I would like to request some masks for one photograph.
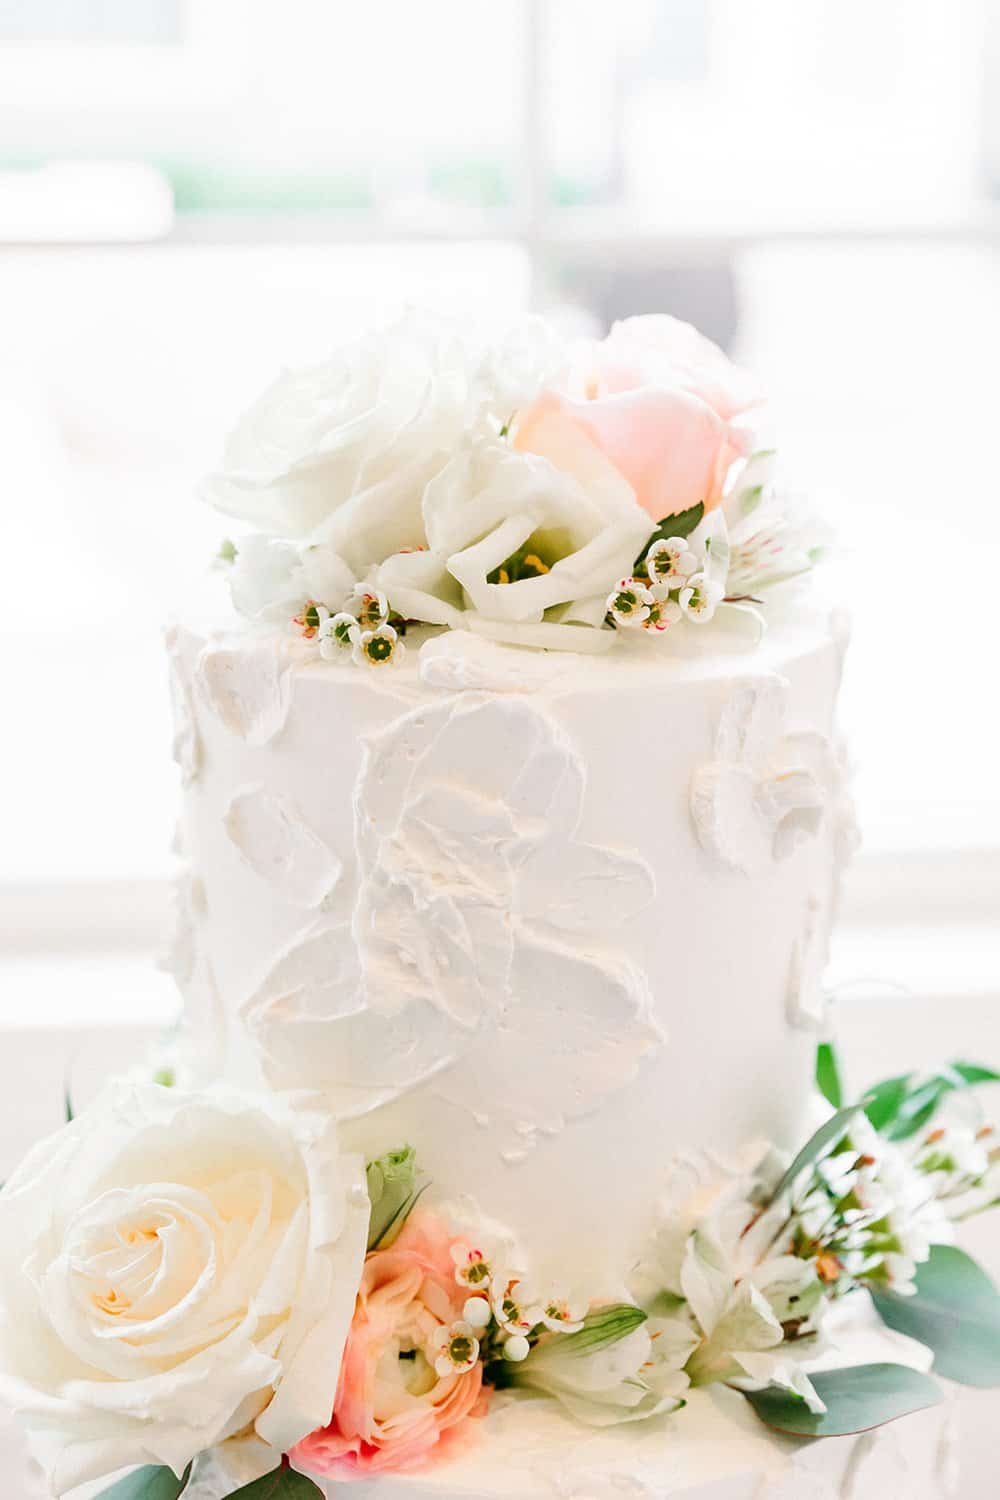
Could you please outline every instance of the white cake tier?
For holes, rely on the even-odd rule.
[[[304,643],[246,628],[176,628],[171,639],[185,795],[182,841],[191,869],[176,965],[198,1025],[211,1033],[218,1004],[228,1070],[244,1074],[255,1057],[274,1085],[317,1088],[344,1121],[348,1144],[370,1156],[408,1141],[441,1192],[472,1195],[481,1211],[516,1232],[531,1269],[566,1284],[584,1276],[591,1294],[616,1287],[639,1253],[669,1158],[687,1147],[737,1148],[760,1136],[793,1145],[805,1126],[823,961],[839,861],[851,840],[849,799],[832,730],[844,635],[825,614],[781,621],[759,645],[714,626],[686,633],[684,658],[663,641],[626,641],[609,657],[538,655],[455,632],[411,647],[399,668],[319,660]]]

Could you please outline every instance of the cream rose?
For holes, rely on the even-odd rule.
[[[203,481],[202,496],[214,507],[277,536],[304,537],[325,526],[334,534],[326,537],[357,570],[397,549],[422,541],[420,503],[424,485],[443,463],[464,429],[469,398],[468,353],[455,328],[428,315],[409,313],[393,325],[369,334],[339,350],[326,364],[283,374],[244,415],[225,444],[222,469]]]
[[[163,1463],[179,1474],[198,1453],[236,1433],[250,1431],[279,1454],[328,1419],[366,1248],[368,1210],[361,1162],[338,1157],[327,1121],[290,1111],[276,1098],[246,1098],[222,1091],[191,1095],[146,1084],[112,1085],[80,1118],[35,1148],[0,1195],[0,1376],[4,1394],[21,1413],[56,1495],[131,1465]]]

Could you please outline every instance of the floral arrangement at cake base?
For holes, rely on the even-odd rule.
[[[56,1495],[125,1470],[103,1500],[177,1500],[209,1452],[239,1479],[229,1493],[240,1500],[305,1500],[320,1493],[310,1476],[340,1482],[438,1464],[475,1440],[497,1391],[547,1398],[577,1424],[608,1426],[682,1414],[689,1390],[722,1383],[742,1394],[767,1426],[808,1439],[852,1433],[933,1405],[942,1398],[935,1380],[900,1364],[813,1368],[825,1340],[825,1314],[836,1300],[867,1295],[885,1324],[926,1344],[941,1376],[975,1385],[1000,1387],[1000,1293],[954,1242],[955,1225],[1000,1203],[1000,1143],[975,1106],[975,1088],[1000,1078],[991,1068],[957,1062],[930,1076],[896,1075],[845,1106],[835,1052],[826,1044],[818,1051],[817,1080],[833,1112],[793,1159],[754,1147],[736,1164],[701,1154],[677,1161],[658,1209],[658,1224],[639,1266],[613,1269],[623,1293],[611,1299],[583,1286],[537,1285],[505,1228],[433,1194],[409,1146],[363,1165],[339,1151],[331,1122],[281,1095],[240,1095],[220,1086],[194,1093],[140,1080],[111,1085],[95,1104],[32,1152],[0,1195],[0,1364],[4,1393],[20,1412]]]

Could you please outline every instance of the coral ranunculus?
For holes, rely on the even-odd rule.
[[[724,352],[688,325],[668,317],[631,318],[615,325],[604,342],[592,344],[567,373],[563,390],[545,390],[520,416],[514,445],[521,451],[541,454],[559,467],[579,466],[583,449],[604,457],[629,484],[639,504],[657,522],[702,503],[707,513],[719,505],[730,466],[753,447],[751,430],[732,422],[760,399],[751,376],[730,362]]]
[[[480,1361],[457,1373],[439,1374],[435,1357],[443,1330],[460,1321],[468,1290],[457,1282],[450,1252],[453,1238],[432,1215],[414,1214],[392,1248],[372,1252],[366,1261],[355,1315],[345,1351],[331,1422],[297,1444],[290,1455],[297,1469],[336,1480],[351,1480],[362,1474],[408,1469],[440,1456],[454,1443],[467,1419],[480,1414],[486,1405]]]

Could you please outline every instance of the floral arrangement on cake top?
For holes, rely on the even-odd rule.
[[[761,395],[752,377],[692,327],[669,316],[634,317],[615,324],[605,340],[563,340],[539,318],[526,320],[496,345],[481,346],[462,328],[426,314],[409,313],[392,326],[349,343],[323,366],[282,375],[244,416],[226,444],[222,469],[203,483],[203,498],[254,529],[221,548],[235,608],[249,619],[295,630],[326,659],[349,655],[366,666],[389,666],[399,661],[408,625],[450,628],[521,646],[592,653],[610,649],[621,632],[658,636],[708,621],[720,610],[758,612],[770,589],[811,569],[826,546],[826,531],[776,479],[774,453],[761,447],[754,428]]]
[[[838,1299],[867,1296],[885,1324],[926,1344],[941,1375],[970,1385],[1000,1387],[1000,1293],[953,1241],[954,1224],[1000,1203],[1000,1144],[973,1101],[977,1085],[1000,1081],[992,1069],[957,1062],[930,1076],[896,1075],[845,1107],[834,1052],[820,1047],[816,1078],[833,1112],[791,1161],[758,1146],[733,1165],[702,1154],[675,1163],[646,1252],[638,1266],[596,1273],[621,1277],[618,1293],[535,1282],[511,1235],[462,1200],[433,1202],[408,1146],[363,1165],[339,1149],[334,1124],[290,1097],[123,1081],[33,1151],[0,1194],[0,1382],[24,1418],[55,1495],[126,1471],[102,1500],[175,1500],[187,1490],[244,1500],[319,1500],[318,1480],[347,1481],[427,1466],[474,1442],[494,1400],[549,1399],[572,1421],[599,1427],[679,1414],[697,1389],[721,1384],[744,1397],[767,1426],[805,1439],[856,1433],[939,1402],[937,1382],[906,1364],[831,1364],[826,1313]]]

